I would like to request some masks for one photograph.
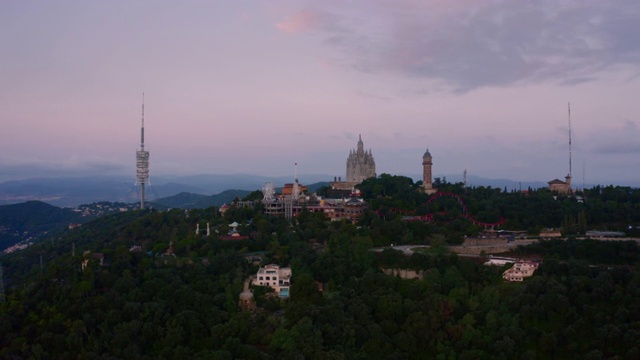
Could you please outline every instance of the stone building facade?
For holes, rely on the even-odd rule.
[[[348,182],[359,183],[368,178],[376,177],[375,162],[371,150],[365,151],[361,137],[360,135],[358,140],[357,149],[352,149],[348,157],[346,165],[346,181]]]
[[[548,182],[549,188],[550,191],[554,191],[560,194],[567,195],[571,194],[572,193],[571,184],[571,175],[569,174],[565,177],[565,181],[564,181],[557,179],[552,180]]]
[[[532,276],[538,267],[539,263],[528,261],[517,261],[513,267],[507,270],[503,274],[503,279],[513,282],[520,282],[524,281],[524,278]]]

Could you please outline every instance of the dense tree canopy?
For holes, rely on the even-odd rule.
[[[577,358],[640,358],[640,250],[636,241],[607,242],[577,239],[545,241],[518,250],[516,255],[540,258],[544,261],[534,276],[521,283],[505,283],[500,276],[506,268],[484,266],[481,259],[466,258],[447,251],[446,245],[480,230],[463,215],[463,208],[456,197],[443,197],[431,202],[409,178],[384,175],[364,182],[360,189],[371,206],[358,224],[330,222],[320,213],[303,212],[292,221],[263,215],[260,208],[230,208],[222,217],[216,208],[159,212],[132,212],[101,218],[20,252],[2,258],[7,299],[0,304],[0,358],[93,358],[204,359],[338,358],[355,359],[384,358],[412,359]],[[574,197],[561,197],[544,190],[521,193],[488,188],[465,189],[460,185],[439,181],[440,190],[461,196],[470,214],[487,221],[499,217],[507,218],[506,228],[521,229],[562,226],[566,215],[574,218],[577,233],[582,213],[588,228],[619,229],[638,226],[636,190],[609,187],[584,191],[582,203]],[[252,251],[263,254],[262,264],[275,263],[293,268],[291,297],[281,301],[266,287],[253,288],[258,309],[254,312],[241,311],[237,303],[247,278],[259,269],[243,257]],[[396,250],[372,251],[373,246],[395,244],[432,244],[428,250],[408,256]],[[409,269],[421,274],[422,279],[410,280],[384,274],[383,269]],[[402,211],[439,216],[432,222],[406,221]],[[224,240],[233,221],[239,224],[236,230],[250,239]],[[91,254],[104,254],[102,266]],[[206,224],[210,223],[211,235],[202,232]],[[84,271],[80,264],[90,258]]]

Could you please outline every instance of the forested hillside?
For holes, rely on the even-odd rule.
[[[156,205],[160,205],[165,208],[183,208],[187,209],[200,208],[207,208],[213,206],[220,206],[226,203],[230,203],[237,198],[242,198],[250,193],[250,191],[242,190],[226,190],[219,194],[209,196],[184,192],[168,197],[157,199],[152,201],[152,204]]]
[[[482,259],[465,258],[449,252],[445,246],[470,228],[457,225],[459,202],[444,198],[426,205],[424,196],[412,190],[417,185],[399,178],[405,189],[381,180],[362,190],[372,206],[360,223],[327,222],[323,214],[303,212],[290,223],[283,218],[265,216],[259,208],[231,208],[221,217],[216,208],[159,212],[130,212],[101,218],[17,254],[2,257],[7,299],[0,306],[0,358],[32,358],[263,359],[281,358],[338,359],[455,359],[639,358],[640,329],[640,249],[635,241],[604,242],[577,239],[545,241],[518,252],[543,261],[535,275],[522,283],[505,283],[500,275],[507,268],[482,266]],[[553,215],[539,217],[562,225],[566,215],[590,214],[592,202],[613,203],[630,211],[638,205],[632,193],[610,190],[620,197],[604,200],[610,189],[601,189],[583,204],[571,199],[556,199],[544,192],[526,194],[506,193],[497,189],[459,189],[444,183],[460,193],[474,217],[484,212],[507,218],[519,207],[545,213],[545,205]],[[290,299],[271,298],[265,288],[254,288],[257,311],[241,311],[237,303],[245,280],[259,268],[244,259],[245,253],[264,251],[263,264],[274,263],[293,268]],[[407,256],[397,250],[371,251],[375,244],[392,242],[431,244],[426,251]],[[441,213],[434,223],[402,221],[397,208],[426,213]],[[383,274],[382,268],[412,269],[423,272],[423,280],[406,280]],[[240,224],[236,230],[248,240],[223,241],[233,221]],[[623,217],[609,223],[586,217],[601,227],[615,227],[638,218]],[[212,234],[195,233],[197,223],[202,230],[208,221]],[[538,205],[524,206],[528,199]],[[92,255],[100,253],[104,262]]]
[[[0,251],[22,240],[30,238],[36,241],[49,233],[53,233],[68,227],[70,222],[80,222],[82,215],[70,209],[56,207],[39,201],[30,201],[24,203],[0,206]]]
[[[499,188],[484,187],[466,188],[460,183],[453,184],[437,179],[433,182],[438,188],[440,196],[433,197],[417,191],[422,182],[415,183],[407,177],[382,174],[379,178],[365,180],[359,187],[365,200],[370,203],[369,210],[363,222],[385,232],[402,230],[403,216],[432,214],[435,220],[426,224],[409,224],[410,241],[415,241],[417,233],[419,238],[435,232],[445,234],[450,242],[461,241],[463,236],[476,236],[484,227],[477,223],[501,223],[498,228],[512,230],[525,230],[531,235],[538,235],[543,228],[556,228],[561,230],[564,235],[576,235],[583,234],[588,230],[604,230],[621,231],[630,236],[640,236],[640,189],[616,186],[596,187],[579,191],[573,196],[565,196],[550,192],[548,189],[529,189],[522,191],[505,191]],[[374,238],[374,242],[383,244]]]

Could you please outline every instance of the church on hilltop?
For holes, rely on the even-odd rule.
[[[346,192],[350,192],[354,190],[355,186],[367,179],[376,177],[375,162],[371,150],[365,151],[362,139],[360,134],[356,149],[350,150],[346,164],[346,176],[344,180],[342,177],[335,178],[331,184],[332,188],[338,190]]]
[[[366,179],[376,177],[375,162],[371,150],[365,151],[361,137],[360,135],[358,140],[357,149],[352,149],[347,159],[346,168],[346,181],[349,182],[360,183]]]

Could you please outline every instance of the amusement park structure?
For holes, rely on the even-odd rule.
[[[443,197],[450,197],[456,199],[462,208],[462,216],[471,222],[476,225],[482,226],[486,229],[494,229],[494,228],[505,224],[506,220],[503,216],[499,221],[490,223],[477,220],[470,213],[465,203],[461,197],[455,193],[443,192],[437,192],[428,199],[424,204],[429,204]],[[405,221],[414,221],[433,222],[437,214],[431,212],[431,214],[408,216],[403,217]],[[416,211],[409,211],[398,209],[391,209],[391,211],[404,213],[407,214],[413,213]]]

